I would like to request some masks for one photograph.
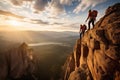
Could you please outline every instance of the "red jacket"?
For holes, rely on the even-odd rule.
[[[86,29],[86,25],[82,25],[84,26],[80,26],[80,29],[83,31],[87,30]]]

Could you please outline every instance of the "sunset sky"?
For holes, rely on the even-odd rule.
[[[87,13],[89,9],[94,9],[98,10],[99,14],[98,15],[97,20],[104,15],[105,11],[105,9],[109,6],[114,4],[120,2],[120,0],[0,0],[0,31],[9,30],[24,30],[41,31],[78,31],[79,27],[79,24],[86,24],[85,21],[85,20],[87,17]]]

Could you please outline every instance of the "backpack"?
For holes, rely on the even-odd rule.
[[[85,23],[82,27],[82,30],[85,31],[86,30],[86,26]]]
[[[97,17],[98,11],[97,10],[93,10],[92,12],[92,16],[95,17]]]

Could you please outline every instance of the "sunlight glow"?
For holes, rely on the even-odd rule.
[[[20,26],[21,24],[19,21],[15,20],[9,20],[8,23],[13,26]]]

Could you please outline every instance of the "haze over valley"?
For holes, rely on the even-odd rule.
[[[37,58],[35,59],[37,63],[38,64],[34,64],[37,66],[36,76],[39,77],[39,80],[51,80],[49,79],[54,78],[56,80],[60,78],[61,76],[62,66],[63,66],[66,59],[68,55],[72,52],[73,48],[73,44],[74,45],[77,38],[79,38],[78,33],[74,32],[54,32],[46,31],[42,32],[38,31],[39,32],[33,31],[21,31],[15,32],[17,31],[3,32],[5,31],[1,32],[0,33],[0,48],[0,52],[3,52],[15,47],[23,43],[24,42],[28,44],[28,46],[32,48],[33,50],[33,55]]]

